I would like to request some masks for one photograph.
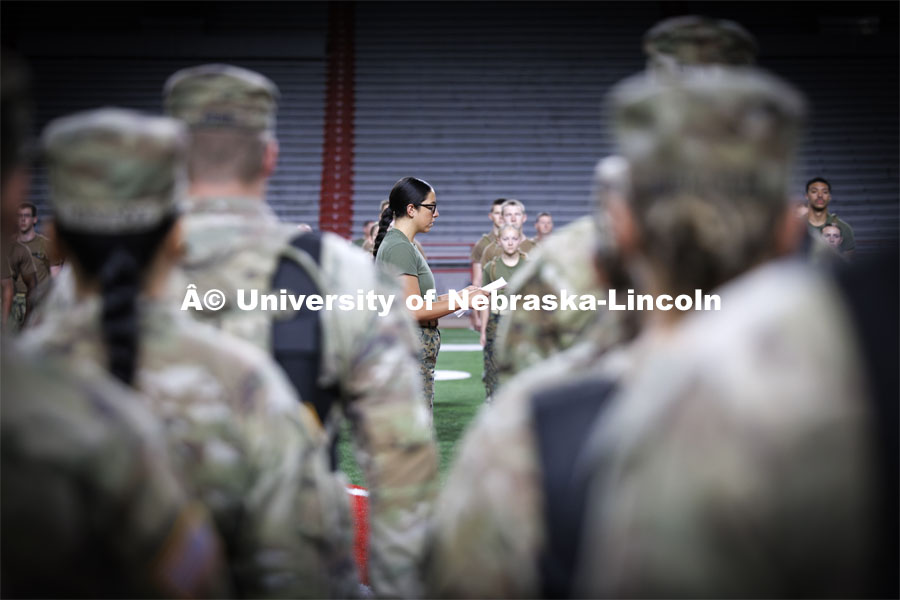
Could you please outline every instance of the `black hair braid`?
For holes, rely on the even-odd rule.
[[[59,240],[77,264],[76,272],[90,281],[95,281],[100,286],[102,298],[101,328],[108,355],[108,370],[116,377],[128,385],[133,385],[138,359],[140,328],[137,299],[144,283],[147,270],[176,220],[176,215],[172,214],[163,219],[157,226],[146,232],[107,235],[72,230],[58,222],[57,229]]]
[[[107,347],[109,371],[120,380],[129,385],[133,382],[137,361],[138,332],[137,298],[141,285],[140,264],[133,254],[120,245],[112,251],[98,273],[98,277],[102,292],[103,305],[101,323],[103,337]]]
[[[377,257],[378,250],[393,220],[393,211],[389,205],[382,211],[378,225],[378,232],[375,239],[372,253],[373,257]]]

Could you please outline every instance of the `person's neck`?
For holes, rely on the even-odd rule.
[[[820,226],[826,223],[828,214],[827,208],[819,210],[814,208],[815,207],[810,206],[808,212],[808,221],[811,225],[816,226]]]
[[[27,232],[23,233],[19,233],[17,239],[20,242],[26,243],[34,240],[37,235],[35,230],[32,228]]]
[[[250,183],[234,180],[225,182],[209,181],[195,181],[191,182],[188,192],[190,197],[247,197],[257,199],[262,201],[265,195],[266,185],[265,179],[259,179]]]
[[[512,267],[516,266],[519,262],[520,258],[518,251],[513,254],[507,254],[505,253],[501,255],[501,259],[506,266]]]
[[[414,241],[415,236],[418,232],[412,219],[394,220],[394,229],[395,229],[401,232],[408,238],[410,242]]]

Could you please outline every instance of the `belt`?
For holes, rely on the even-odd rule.
[[[424,328],[437,328],[438,326],[438,322],[437,318],[432,320],[426,321],[421,321],[418,323],[419,327]]]

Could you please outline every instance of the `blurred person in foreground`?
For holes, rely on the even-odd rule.
[[[632,343],[598,356],[582,353],[583,343],[509,382],[467,435],[436,510],[437,522],[428,571],[428,589],[436,596],[650,597],[857,596],[866,593],[874,486],[865,383],[858,346],[828,344],[831,338],[855,339],[837,289],[827,277],[789,259],[803,232],[787,201],[789,169],[805,109],[801,96],[786,83],[755,69],[696,66],[665,76],[647,73],[622,82],[610,94],[620,151],[628,164],[629,192],[605,198],[604,210],[621,259],[638,291],[673,296],[699,291],[721,295],[721,311],[655,311],[643,313],[641,333]]]
[[[188,285],[196,285],[200,297],[212,290],[222,291],[225,305],[216,311],[191,311],[194,317],[256,345],[279,361],[303,401],[314,407],[335,453],[338,434],[345,419],[349,421],[357,461],[365,476],[371,507],[369,572],[375,594],[387,596],[419,596],[417,569],[431,503],[437,490],[437,453],[416,366],[417,344],[411,319],[398,301],[384,314],[367,302],[355,310],[287,311],[241,310],[237,303],[238,290],[274,293],[286,288],[295,293],[399,296],[399,288],[372,264],[372,259],[336,235],[301,233],[278,221],[265,199],[267,183],[277,164],[276,116],[279,93],[274,83],[259,73],[228,65],[212,64],[180,70],[169,78],[164,87],[165,111],[190,127],[188,207],[184,218],[186,253],[180,264],[182,277],[172,288],[182,298]]]
[[[0,359],[2,409],[0,413],[0,527],[3,531],[0,555],[0,593],[4,597],[220,597],[229,593],[218,537],[203,507],[189,500],[171,467],[162,431],[156,418],[145,409],[145,401],[100,370],[83,364],[75,368],[43,355],[26,355],[12,342],[3,338]],[[2,141],[0,193],[4,242],[15,236],[16,210],[27,194],[28,170],[23,151],[30,127],[27,73],[22,63],[2,55],[2,98],[0,102]]]
[[[803,99],[788,85],[761,71],[697,68],[669,80],[640,77],[624,82],[612,93],[619,143],[631,171],[631,189],[626,202],[609,206],[619,244],[641,290],[674,295],[697,289],[721,296],[721,311],[653,313],[630,350],[630,366],[614,381],[575,476],[584,476],[584,543],[575,562],[574,591],[627,596],[855,596],[865,593],[873,508],[873,469],[865,379],[857,344],[830,345],[831,338],[855,339],[846,311],[834,282],[798,260],[789,260],[804,233],[787,199],[790,167],[805,111]],[[674,122],[659,118],[664,114],[678,115]]]
[[[226,551],[231,582],[238,596],[315,597],[356,594],[357,582],[351,554],[351,528],[344,489],[328,468],[323,433],[310,411],[298,402],[286,379],[265,354],[252,346],[190,319],[165,297],[170,274],[182,253],[180,215],[186,184],[185,157],[187,134],[181,122],[113,108],[75,114],[49,123],[42,136],[59,252],[71,261],[78,303],[66,310],[46,316],[45,321],[22,336],[23,348],[77,365],[87,364],[107,371],[145,396],[145,403],[164,424],[171,455],[193,497],[199,499],[212,514]]]
[[[605,300],[608,288],[617,288],[623,292],[632,286],[622,269],[612,234],[603,211],[577,219],[559,230],[529,254],[529,263],[517,280],[511,283],[509,294],[560,294],[563,289],[570,294],[592,295]],[[602,311],[557,310],[553,311],[515,311],[500,326],[498,331],[499,349],[497,363],[501,383],[532,365],[587,339],[600,353],[634,335],[636,323],[628,314]],[[705,64],[750,65],[756,61],[757,45],[752,35],[741,26],[731,21],[695,16],[685,16],[663,20],[645,33],[642,47],[647,58],[647,70],[658,73],[677,71],[684,66]],[[612,160],[597,165],[595,196],[619,195],[627,185],[627,174],[620,161]]]

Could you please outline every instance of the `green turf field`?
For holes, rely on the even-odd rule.
[[[437,369],[464,371],[470,373],[471,377],[461,380],[435,381],[435,390],[434,420],[440,452],[440,467],[442,480],[453,459],[456,445],[471,420],[484,402],[485,392],[481,377],[483,366],[482,351],[450,352],[441,351],[438,356]],[[339,446],[339,457],[341,469],[348,475],[352,483],[365,486],[365,482],[352,454],[349,432],[344,431]],[[469,329],[446,329],[441,331],[442,344],[478,344],[479,335]]]

